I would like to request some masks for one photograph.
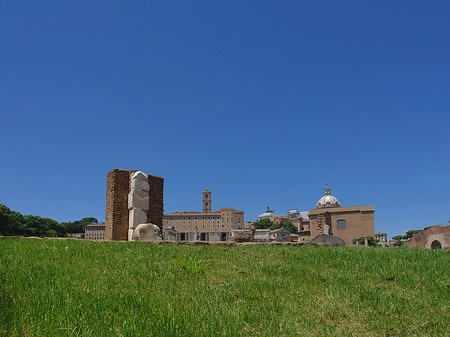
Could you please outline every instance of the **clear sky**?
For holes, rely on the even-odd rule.
[[[245,221],[255,220],[268,204],[280,215],[295,207],[301,211],[314,208],[327,182],[343,206],[371,204],[375,209],[375,229],[395,236],[405,230],[449,222],[450,218],[450,1],[136,1],[59,1],[0,1],[0,141],[2,148],[0,163],[0,202],[17,211],[68,222],[93,215],[103,222],[105,211],[106,173],[113,168],[136,169],[165,178],[165,212],[201,209],[202,190],[208,185],[213,194],[213,208],[230,207],[245,210]]]

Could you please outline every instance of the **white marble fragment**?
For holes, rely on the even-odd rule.
[[[160,228],[156,225],[149,223],[142,223],[137,226],[133,233],[132,238],[133,240],[138,241],[154,242],[161,241],[162,239]]]
[[[147,221],[147,216],[145,212],[141,209],[137,208],[133,208],[129,213],[129,228],[134,229],[140,224],[148,222]]]
[[[131,228],[129,228],[128,231],[128,241],[133,241],[133,234],[134,230]]]
[[[144,191],[148,192],[150,190],[150,186],[148,182],[148,180],[142,180],[132,179],[131,182],[131,189],[134,190]]]
[[[132,189],[134,190],[131,190],[128,196],[128,209],[131,210],[135,208],[139,208],[143,210],[148,210],[149,208],[149,196],[148,192],[136,190]]]
[[[145,173],[141,171],[135,171],[131,176],[131,180],[137,180],[148,181],[148,174]]]

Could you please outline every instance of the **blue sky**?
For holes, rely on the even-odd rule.
[[[113,168],[137,169],[165,178],[165,211],[201,210],[201,192],[207,184],[213,193],[213,208],[230,207],[244,210],[247,221],[256,219],[268,203],[280,215],[292,208],[311,209],[322,195],[326,182],[343,206],[371,204],[375,209],[375,229],[395,236],[406,230],[448,222],[450,218],[450,40],[450,1],[308,1],[135,1],[131,2],[105,1],[0,1],[0,142],[3,148],[0,165],[0,202],[17,211],[68,222],[89,216],[104,220],[106,173]]]

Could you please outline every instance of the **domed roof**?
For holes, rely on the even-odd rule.
[[[325,190],[325,193],[323,197],[319,200],[316,206],[316,208],[325,208],[340,207],[340,204],[337,198],[331,195],[330,190],[327,183]]]

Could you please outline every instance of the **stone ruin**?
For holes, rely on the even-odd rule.
[[[250,228],[241,230],[233,230],[231,236],[230,241],[235,243],[250,242],[254,242],[255,228],[254,226],[250,226]]]
[[[110,240],[133,241],[137,240],[146,241],[157,241],[161,240],[163,213],[163,197],[164,179],[156,176],[150,175],[141,171],[131,170],[114,169],[107,174],[106,210],[105,235],[105,240]]]
[[[450,250],[450,225],[438,225],[425,229],[424,231],[414,234],[411,240],[408,244],[408,248],[416,248],[435,249]]]

